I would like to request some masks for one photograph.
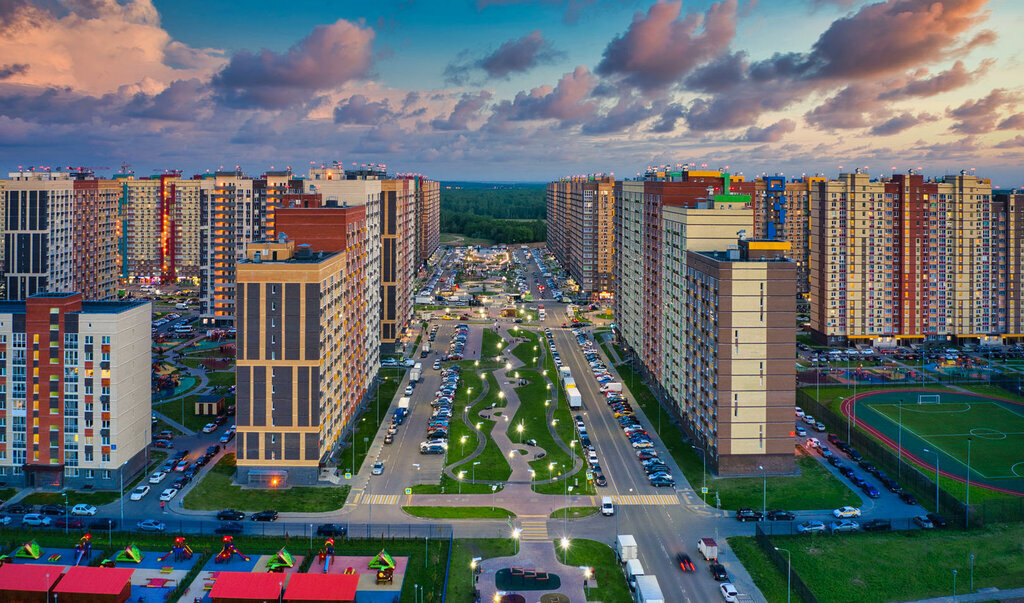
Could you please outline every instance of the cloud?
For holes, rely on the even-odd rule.
[[[651,117],[659,112],[654,106],[641,100],[621,98],[617,104],[605,113],[583,124],[582,133],[589,135],[599,135],[617,132],[632,126]]]
[[[444,131],[456,131],[467,130],[469,122],[478,115],[480,111],[491,97],[491,92],[482,91],[477,94],[464,94],[446,119],[436,118],[429,123],[433,129]]]
[[[227,66],[213,77],[212,84],[218,92],[218,98],[227,105],[240,108],[265,108],[278,109],[302,104],[309,92],[334,88],[349,81],[363,78],[368,74],[372,61],[372,46],[374,31],[342,19],[332,24],[318,26],[308,35],[282,54],[264,48],[258,54],[245,50],[233,54]]]
[[[811,124],[824,129],[846,129],[863,127],[871,124],[866,113],[878,114],[882,109],[882,104],[877,101],[878,91],[878,86],[866,83],[859,83],[847,86],[805,115],[805,119]]]
[[[362,94],[356,94],[339,102],[334,109],[333,116],[335,123],[361,125],[372,125],[380,122],[395,115],[390,109],[388,100],[372,101]]]
[[[1002,141],[994,145],[994,148],[1005,149],[1013,149],[1024,148],[1024,136],[1020,135],[1016,135],[1014,138]]]
[[[197,79],[173,81],[167,88],[155,95],[151,96],[140,92],[135,94],[123,109],[123,114],[134,117],[182,122],[197,121],[199,117],[198,113],[206,107],[209,94],[207,85]]]
[[[980,99],[966,101],[954,109],[948,110],[946,114],[958,121],[951,126],[951,130],[967,134],[978,134],[990,132],[995,129],[999,111],[1003,106],[1015,103],[1021,98],[1021,94],[1003,89],[994,89],[986,96]]]
[[[511,102],[506,100],[499,103],[492,115],[492,125],[498,125],[506,121],[515,121],[549,119],[555,119],[567,124],[583,122],[597,111],[597,103],[589,98],[596,84],[594,76],[583,66],[578,66],[573,72],[564,74],[555,87],[547,85],[534,88],[529,92],[519,92]]]
[[[597,3],[597,0],[569,0],[565,3],[566,9],[563,15],[563,22],[567,24],[575,24],[587,10]],[[554,5],[562,4],[562,0],[476,0],[475,4],[478,11],[481,11],[491,6],[506,6],[520,4],[527,4],[536,3]]]
[[[524,73],[541,64],[550,64],[566,55],[562,52],[555,50],[549,41],[545,39],[538,29],[520,38],[508,40],[495,50],[480,59],[469,59],[470,51],[461,51],[455,60],[445,67],[444,75],[447,82],[458,85],[467,83],[474,69],[482,69],[489,79],[508,79],[512,73]]]
[[[869,132],[871,135],[882,136],[886,136],[896,134],[924,122],[935,121],[937,117],[924,113],[920,114],[916,116],[909,113],[902,113],[873,126]]]
[[[1024,129],[1024,113],[1015,113],[998,124],[998,130],[1019,130]]]
[[[479,66],[492,78],[507,78],[510,73],[525,72],[540,64],[553,62],[565,54],[553,49],[549,41],[544,38],[538,29],[521,38],[507,41],[492,53],[479,61]]]
[[[956,61],[951,68],[932,77],[912,80],[902,87],[881,94],[878,98],[886,100],[899,99],[911,97],[928,97],[959,88],[971,83],[986,72],[994,63],[993,59],[983,61],[976,71],[971,72],[966,69],[962,61]]]
[[[25,63],[14,63],[0,66],[0,80],[7,79],[15,75],[23,74],[28,70],[29,65]]]
[[[726,50],[735,35],[737,14],[737,0],[724,0],[711,5],[706,14],[690,13],[683,19],[679,19],[682,5],[680,1],[658,2],[651,6],[646,15],[637,13],[626,32],[616,37],[607,45],[596,71],[599,75],[620,77],[627,83],[645,90],[666,88],[677,82],[697,66]]]
[[[677,103],[671,103],[662,112],[658,120],[651,126],[650,131],[656,133],[669,133],[675,130],[677,120],[685,116],[685,112],[683,106]]]
[[[86,94],[99,95],[114,92],[126,85],[150,94],[156,93],[174,81],[208,77],[224,62],[218,51],[190,48],[174,41],[160,25],[158,13],[150,0],[66,0],[36,4],[0,0],[0,22],[3,33],[0,37],[0,65],[31,64],[31,69],[12,72],[4,80],[41,88],[69,88]],[[183,55],[191,55],[190,61],[180,60]]]
[[[723,53],[710,62],[696,69],[685,79],[684,84],[688,90],[710,93],[717,93],[726,91],[742,82],[748,69],[745,52],[740,51],[735,53]]]
[[[790,119],[783,119],[762,129],[752,125],[739,140],[742,142],[779,142],[785,135],[794,131],[796,127],[796,123]]]

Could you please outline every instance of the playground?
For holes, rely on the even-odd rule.
[[[1006,399],[949,390],[901,389],[869,392],[842,401],[842,412],[847,416],[854,416],[858,424],[895,450],[902,447],[902,453],[920,465],[934,470],[937,460],[941,474],[963,481],[967,479],[969,465],[971,484],[1013,494],[1024,494],[1024,404]]]

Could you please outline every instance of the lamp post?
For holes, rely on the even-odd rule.
[[[69,521],[68,496],[67,492],[63,492],[62,495],[64,499],[65,515],[65,534],[68,534],[69,526],[68,527]]]
[[[522,435],[524,430],[524,426],[522,422],[521,423],[517,425],[516,429],[519,435],[519,440],[520,446],[522,443]]]
[[[957,573],[958,573],[956,569],[952,569],[953,577],[953,597],[955,601],[956,595],[956,581]]]
[[[461,454],[460,458],[464,458],[464,446],[468,436],[467,435],[463,435],[460,439],[461,449]]]
[[[461,495],[462,482],[464,478],[464,471],[459,471],[458,475],[459,485],[459,494]]]
[[[472,475],[474,483],[475,483],[475,467],[482,463],[479,461],[475,462],[473,462],[472,467]]]
[[[766,513],[766,472],[763,466],[759,465],[758,467],[760,471],[761,470],[763,478],[763,517]]]
[[[939,455],[937,451],[932,451],[927,448],[923,448],[923,452],[935,454],[936,459],[935,466],[936,470],[935,483],[936,489],[935,508],[935,512],[938,513],[939,511]]]
[[[491,484],[492,496],[492,511],[493,511],[495,504],[495,493],[499,485],[495,484]]]
[[[790,603],[791,589],[791,554],[789,550],[779,547],[775,547],[775,551],[784,551],[787,555],[787,603]]]
[[[965,515],[965,529],[969,528],[970,498],[970,457],[971,443],[973,439],[973,436],[968,436],[967,440],[966,475],[966,484]],[[936,508],[936,512],[938,512],[938,508]]]
[[[898,479],[901,479],[902,459],[902,413],[903,399],[901,398],[898,405]]]
[[[519,528],[512,529],[512,537],[514,540],[514,554],[518,554],[518,545],[520,534],[521,533]]]
[[[560,542],[561,546],[563,550],[563,564],[567,564],[567,551],[569,547],[569,539],[566,537],[564,535]]]
[[[974,593],[973,582],[973,578],[974,564],[975,554],[971,553],[969,557],[970,559],[970,591]]]

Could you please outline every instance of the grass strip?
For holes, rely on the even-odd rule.
[[[349,492],[349,486],[297,487],[281,489],[261,489],[243,488],[232,483],[235,470],[235,454],[226,454],[204,476],[200,482],[188,492],[184,499],[184,508],[194,510],[215,510],[227,508],[234,508],[244,511],[256,511],[271,509],[281,512],[325,512],[340,509],[344,504]]]
[[[451,519],[492,518],[502,518],[517,517],[514,513],[506,509],[495,507],[486,507],[472,506],[466,507],[454,506],[448,507],[426,506],[403,506],[402,510],[411,515],[424,518]]]
[[[726,539],[729,546],[752,578],[755,584],[767,601],[786,601],[786,576],[780,572],[767,556],[753,537],[731,537]],[[790,599],[800,601],[798,594]]]
[[[563,518],[580,518],[590,516],[595,514],[599,511],[599,507],[587,506],[582,507],[566,507],[552,511],[549,517],[554,519]]]
[[[568,544],[568,548],[563,549],[560,540],[554,540],[556,555],[567,567],[557,569],[554,573],[578,572],[581,565],[593,568],[593,582],[597,585],[590,587],[586,599],[590,601],[601,601],[605,603],[631,603],[633,600],[624,575],[612,549],[603,543],[585,539],[571,539]]]
[[[72,507],[77,504],[89,504],[97,507],[115,502],[120,499],[120,490],[107,490],[91,491],[69,490],[67,500],[68,507]],[[157,467],[165,461],[168,455],[162,451],[150,451],[150,461],[146,470],[136,477],[129,483],[125,484],[124,493],[128,494]],[[23,498],[20,502],[30,505],[59,504],[64,504],[65,500],[62,492],[35,492]]]
[[[487,539],[459,539],[455,541],[453,546],[447,593],[447,601],[472,601],[475,589],[475,578],[472,559],[477,558],[483,560],[501,557],[513,556],[515,544],[512,538],[491,538]]]

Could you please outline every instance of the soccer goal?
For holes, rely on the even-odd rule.
[[[920,394],[918,397],[918,404],[937,404],[941,403],[941,396],[937,394]]]

